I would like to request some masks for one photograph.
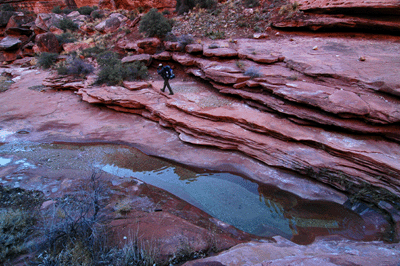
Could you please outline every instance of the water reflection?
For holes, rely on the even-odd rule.
[[[315,236],[322,235],[338,234],[346,237],[359,239],[362,235],[362,225],[363,221],[358,215],[335,203],[304,200],[295,195],[271,186],[260,185],[236,175],[228,173],[198,173],[190,169],[179,166],[173,166],[167,162],[161,167],[159,161],[153,165],[159,165],[158,169],[141,171],[136,169],[121,168],[113,164],[98,165],[102,170],[121,177],[134,177],[152,185],[159,187],[177,196],[208,213],[218,219],[230,224],[243,231],[256,235],[266,237],[280,235],[297,243],[305,244],[310,243],[314,240]]]

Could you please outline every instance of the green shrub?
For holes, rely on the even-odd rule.
[[[60,45],[67,43],[72,43],[76,41],[76,39],[71,33],[67,32],[65,32],[60,35],[56,35],[56,37]]]
[[[251,8],[258,7],[260,4],[259,0],[243,0],[243,4],[248,8]]]
[[[182,51],[186,46],[186,45],[194,43],[194,39],[193,39],[192,35],[188,34],[184,34],[184,35],[179,36],[178,41],[180,45],[182,47]]]
[[[58,28],[59,28],[64,31],[70,30],[71,31],[76,31],[79,27],[78,25],[71,20],[67,18],[63,18],[65,19],[60,20],[58,24]]]
[[[176,5],[176,12],[177,10],[178,14],[182,14],[187,12],[192,9],[196,6],[207,9],[215,9],[217,5],[217,1],[215,0],[177,0]]]
[[[118,57],[116,53],[108,51],[102,53],[97,56],[97,61],[101,67],[96,83],[100,84],[115,85],[122,83],[123,80],[130,80],[145,79],[148,75],[148,70],[146,66],[142,63],[138,61],[131,63],[123,65],[121,61]]]
[[[144,32],[147,36],[148,37],[159,37],[161,38],[166,36],[166,34],[172,30],[172,26],[168,19],[166,18],[154,8],[147,13],[143,16],[140,22],[139,29],[140,32]]]
[[[106,51],[104,48],[101,48],[97,46],[92,47],[88,48],[82,50],[82,55],[85,57],[98,57],[96,56]]]
[[[261,74],[258,68],[251,66],[253,67],[251,67],[244,72],[244,75],[249,76],[252,78],[256,78],[261,76]]]
[[[52,9],[52,13],[59,14],[61,14],[63,12],[60,6],[56,6]]]
[[[93,19],[100,19],[104,17],[104,15],[102,11],[98,10],[94,10],[90,15]]]
[[[0,211],[0,263],[5,261],[19,254],[25,253],[27,249],[25,242],[26,238],[32,233],[32,228],[36,221],[35,222],[34,216],[25,211],[21,210],[15,210],[8,208]]]
[[[217,5],[217,1],[215,0],[197,0],[196,2],[196,6],[197,5],[202,8],[209,9],[215,9]]]
[[[85,6],[78,8],[77,12],[78,11],[81,15],[91,15],[91,13],[95,10],[97,10],[97,6],[89,7],[91,6]]]
[[[98,75],[96,83],[100,84],[115,85],[120,84],[123,80],[123,72],[124,72],[122,64],[118,57],[116,53],[110,51],[106,51],[98,55],[96,59],[100,66],[100,71]]]
[[[90,74],[94,71],[94,67],[90,64],[85,62],[85,61],[78,57],[73,57],[75,58],[70,58],[63,64],[57,68],[58,74],[61,75],[71,75],[84,77]]]
[[[220,31],[209,31],[211,32],[207,32],[206,31],[205,36],[208,37],[213,40],[218,39],[224,39],[225,37],[225,33]]]
[[[124,64],[123,70],[124,69],[123,75],[123,79],[132,81],[134,80],[143,79],[147,78],[148,74],[148,69],[145,65],[145,64],[139,61],[135,61],[135,62],[127,64]]]
[[[55,64],[57,59],[58,59],[58,55],[57,53],[53,53],[43,52],[43,54],[42,52],[38,58],[38,60],[37,65],[42,68],[44,69],[48,69],[49,68]]]
[[[12,11],[0,11],[0,27],[5,27],[8,23],[9,19],[16,13]]]
[[[0,6],[0,11],[10,11],[14,12],[15,10],[15,9],[12,5],[8,4],[4,4]]]

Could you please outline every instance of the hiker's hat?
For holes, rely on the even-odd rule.
[[[164,66],[160,63],[159,66],[160,67]]]

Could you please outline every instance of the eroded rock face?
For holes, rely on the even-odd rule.
[[[396,13],[400,12],[400,5],[399,1],[393,0],[374,0],[370,1],[362,0],[349,1],[333,0],[298,0],[299,8],[302,10],[318,10],[326,12],[331,11],[338,9],[355,9],[353,10],[362,9],[372,9],[379,12],[379,10],[383,11],[387,13]],[[292,0],[290,1],[293,3],[296,1]]]
[[[315,0],[307,1],[303,0],[297,1],[291,0],[291,4],[284,7],[276,11],[273,20],[273,26],[283,28],[301,28],[314,31],[321,30],[337,31],[338,30],[348,30],[369,32],[373,31],[378,32],[386,32],[396,34],[400,33],[400,23],[398,16],[400,13],[400,5],[398,1],[392,0],[386,1],[380,0],[366,1],[362,0],[350,1],[328,0]]]
[[[182,141],[198,145],[214,146],[225,150],[238,150],[271,166],[288,169],[317,179],[341,190],[371,199],[368,193],[363,195],[355,191],[363,191],[363,186],[371,186],[400,197],[399,132],[398,123],[400,119],[398,108],[400,104],[398,86],[400,82],[393,70],[397,62],[400,46],[378,41],[371,46],[365,47],[362,40],[338,39],[315,39],[299,37],[275,40],[239,40],[229,48],[239,50],[242,59],[233,58],[215,61],[207,56],[195,56],[175,51],[174,46],[168,46],[174,60],[187,67],[187,72],[209,81],[220,93],[240,97],[241,102],[221,100],[220,96],[201,91],[201,97],[185,89],[185,84],[172,85],[176,96],[165,96],[159,93],[162,83],[154,82],[151,88],[130,91],[122,87],[90,87],[78,90],[84,101],[104,104],[114,110],[142,115],[176,131]],[[263,58],[272,54],[276,57],[275,62],[260,63],[255,57]],[[390,49],[392,54],[385,56],[379,54],[382,48]],[[365,61],[358,60],[361,52],[365,55]],[[377,83],[373,80],[380,80],[380,86],[370,86]]]

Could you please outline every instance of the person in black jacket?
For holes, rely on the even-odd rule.
[[[166,87],[168,88],[170,93],[168,94],[172,95],[174,94],[169,83],[169,79],[170,79],[174,78],[174,74],[172,72],[171,68],[168,66],[163,66],[162,64],[158,64],[160,65],[157,68],[157,72],[164,80],[164,85],[161,91],[164,92]]]

